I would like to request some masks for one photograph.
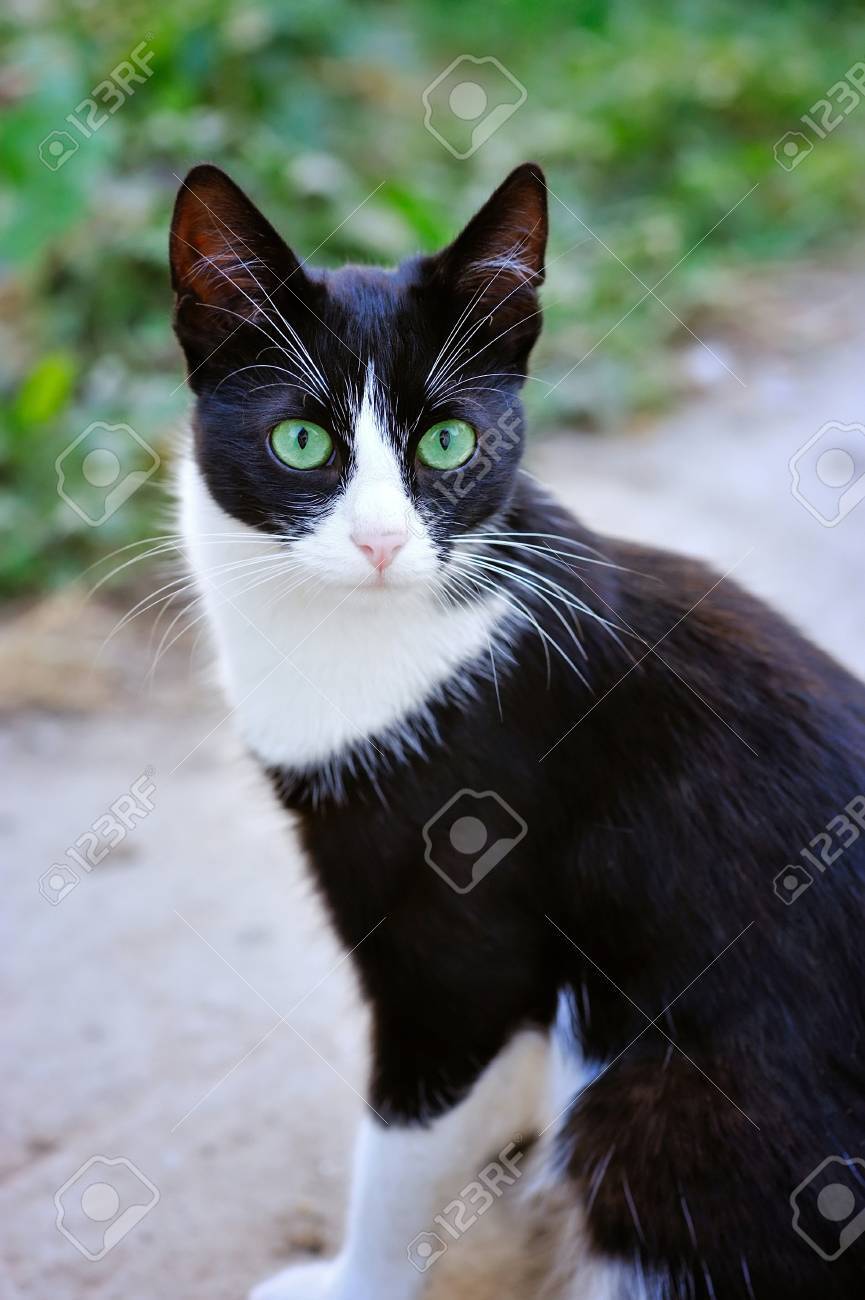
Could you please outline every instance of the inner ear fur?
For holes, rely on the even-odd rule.
[[[252,321],[271,306],[274,293],[281,293],[282,299],[303,299],[308,286],[296,256],[243,191],[220,169],[207,163],[193,168],[182,184],[174,208],[170,237],[171,280],[176,297],[175,325],[182,342],[226,335],[245,320]]]
[[[542,325],[537,291],[544,280],[544,260],[548,229],[547,192],[542,171],[536,163],[525,163],[509,174],[455,240],[434,259],[433,283],[455,300],[470,319],[485,321],[509,362],[523,367]]]
[[[479,307],[496,308],[511,293],[534,294],[544,279],[544,260],[548,229],[547,192],[542,170],[536,163],[525,163],[515,169],[494,192],[457,238],[440,256],[440,272],[458,292],[477,295]]]

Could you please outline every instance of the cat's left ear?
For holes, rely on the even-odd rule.
[[[173,288],[179,297],[190,295],[209,305],[242,309],[252,315],[249,299],[260,298],[278,282],[299,269],[297,258],[262,214],[227,174],[211,164],[200,164],[192,169],[182,183],[175,204],[170,233],[170,257]]]
[[[272,309],[276,295],[287,311],[299,312],[311,294],[310,284],[293,252],[245,194],[223,171],[207,163],[194,167],[183,182],[175,204],[170,237],[171,282],[176,294],[175,327],[192,372],[221,342],[247,323],[254,325]],[[197,374],[198,385],[205,378]]]
[[[452,289],[475,298],[479,311],[493,311],[507,301],[512,310],[529,311],[537,290],[544,278],[544,257],[548,232],[547,189],[541,168],[536,163],[525,163],[515,169],[496,190],[453,243],[437,256],[437,273],[446,279]]]

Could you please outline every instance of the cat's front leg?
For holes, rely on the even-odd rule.
[[[415,1300],[425,1292],[430,1255],[426,1247],[438,1250],[434,1235],[446,1246],[449,1233],[435,1221],[502,1149],[516,1138],[529,1136],[539,1119],[546,1073],[547,1037],[532,1029],[517,1033],[494,1060],[481,1072],[467,1094],[458,1103],[421,1122],[405,1122],[392,1115],[386,1124],[373,1116],[364,1119],[358,1140],[345,1246],[336,1259],[289,1268],[254,1289],[249,1300]]]

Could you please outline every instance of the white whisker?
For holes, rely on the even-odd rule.
[[[267,291],[250,270],[251,278],[266,298],[276,314],[289,332],[285,335],[266,312],[260,303],[254,298],[213,259],[204,254],[175,232],[175,237],[196,253],[200,260],[220,275],[253,306],[256,313],[260,313],[274,328],[282,341],[282,345],[265,331],[261,330],[281,350],[285,351],[283,344],[289,348],[291,357],[307,374],[312,386],[318,388],[325,398],[327,394],[327,385],[323,376],[297,333],[281,314]],[[260,328],[253,319],[235,313],[244,322]],[[209,307],[213,304],[202,304]]]
[[[284,380],[285,386],[299,387],[313,398],[317,398],[318,394],[306,384],[297,372],[270,362],[259,362],[236,368],[223,378],[214,388],[214,393],[218,392],[223,385],[240,374],[250,370],[263,369],[282,373],[291,377],[291,381],[288,385]],[[275,384],[259,385],[258,388],[278,386]],[[256,387],[250,391],[259,391]]]
[[[479,588],[500,597],[531,623],[541,641],[546,663],[548,687],[551,681],[551,664],[548,647],[550,644],[568,663],[579,677],[579,671],[555,640],[539,623],[530,609],[513,591],[493,582],[488,576],[458,565],[464,577]]]
[[[448,357],[441,363],[439,375],[433,376],[439,361],[438,357],[427,377],[425,384],[431,395],[439,390],[442,383],[453,370],[453,365],[459,354],[478,330],[482,327],[486,318],[486,314],[465,336],[462,340],[455,338]],[[441,352],[472,308],[488,290],[505,268],[501,264],[491,278],[480,286],[467,306],[461,314],[457,324],[448,336]],[[514,249],[514,253],[520,251],[538,225],[537,221],[532,228]],[[518,290],[525,287],[525,282],[521,280],[505,297],[497,306],[501,306]]]
[[[485,574],[508,578],[539,598],[551,611],[560,622],[583,657],[587,658],[585,650],[574,628],[570,626],[562,613],[547,596],[545,596],[537,585],[512,573],[507,573],[496,567],[474,559],[472,564],[482,568]],[[552,643],[582,682],[591,690],[590,684],[583,673],[557,643],[551,638]]]

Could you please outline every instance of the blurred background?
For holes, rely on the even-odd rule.
[[[167,534],[172,461],[188,405],[181,358],[170,329],[166,226],[179,180],[195,161],[215,160],[242,184],[300,254],[322,263],[392,261],[446,243],[514,164],[535,157],[548,172],[552,227],[543,334],[527,395],[533,432],[528,464],[594,526],[700,554],[768,598],[859,673],[865,665],[861,567],[865,492],[862,271],[865,14],[858,3],[616,3],[611,0],[408,0],[397,2],[8,0],[0,17],[0,599],[0,702],[5,773],[0,819],[9,873],[8,943],[2,959],[15,999],[8,1050],[18,1066],[1,1120],[9,1295],[234,1297],[286,1255],[336,1246],[348,1149],[363,1086],[363,1024],[349,976],[303,883],[291,837],[234,742],[217,695],[203,683],[199,622],[149,599],[173,574],[145,540]],[[127,1158],[162,1194],[145,1219],[96,1262],[55,1228],[54,1194],[93,1156]],[[93,868],[81,845],[105,841],[108,811],[137,781],[151,803]]]
[[[355,4],[326,0],[262,3],[198,0],[183,5],[11,0],[0,19],[3,38],[0,353],[3,406],[0,518],[10,543],[4,549],[0,582],[7,595],[31,592],[66,581],[105,551],[151,531],[161,498],[159,477],[98,531],[86,526],[57,499],[53,460],[92,420],[127,423],[166,459],[187,403],[179,354],[169,328],[165,232],[179,177],[197,160],[213,159],[232,172],[305,257],[323,241],[322,262],[391,260],[445,243],[513,164],[536,156],[568,211],[554,202],[546,332],[534,372],[553,383],[593,346],[594,350],[543,405],[543,426],[608,430],[661,407],[719,363],[693,352],[695,333],[749,339],[758,290],[753,278],[796,259],[832,256],[860,231],[865,203],[861,172],[863,125],[856,110],[823,141],[800,119],[865,51],[865,18],[859,5],[736,3],[634,5],[591,0]],[[462,52],[495,56],[526,90],[526,101],[469,159],[456,159],[424,125],[423,90]],[[115,99],[103,83],[136,48],[149,75]],[[774,142],[797,129],[813,147],[803,166],[787,171],[773,157]],[[661,294],[675,316],[651,298],[613,329],[649,286],[682,259]],[[38,145],[54,132],[65,133],[69,157],[40,156]],[[479,74],[494,95],[498,73],[487,67]],[[80,106],[102,82],[95,109]],[[598,232],[614,258],[579,222]]]

